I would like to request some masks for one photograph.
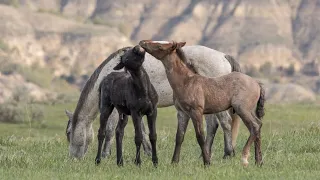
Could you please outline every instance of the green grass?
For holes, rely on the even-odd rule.
[[[112,155],[107,159],[103,159],[101,165],[95,167],[94,160],[97,148],[96,137],[86,156],[83,160],[72,160],[68,158],[68,145],[64,134],[66,122],[66,117],[63,109],[74,109],[75,104],[63,104],[65,105],[44,106],[45,118],[40,124],[29,122],[25,124],[0,124],[0,173],[1,179],[127,179],[243,179],[318,179],[320,175],[320,140],[319,105],[300,104],[296,105],[267,105],[267,109],[262,130],[262,145],[264,164],[262,168],[254,166],[254,153],[251,151],[250,164],[246,169],[240,165],[240,156],[241,150],[248,136],[246,128],[241,124],[236,150],[236,157],[223,161],[223,135],[220,127],[215,140],[212,162],[210,168],[204,168],[199,157],[200,149],[196,141],[192,124],[190,122],[182,148],[180,164],[174,166],[170,164],[173,151],[176,126],[175,110],[171,108],[159,109],[159,114],[157,122],[159,168],[153,168],[150,157],[143,154],[141,168],[136,167],[133,163],[135,151],[133,126],[130,120],[125,132],[124,142],[124,167],[120,168],[116,166],[115,145],[112,149]],[[94,124],[95,133],[97,132],[98,120]]]

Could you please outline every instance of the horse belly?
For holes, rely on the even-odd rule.
[[[205,103],[204,114],[209,114],[216,113],[227,110],[228,109],[231,107],[231,99],[226,97],[221,96],[219,97],[215,97],[208,99],[206,99]]]
[[[215,105],[205,106],[204,113],[205,114],[209,114],[218,113],[229,109],[231,106],[227,105],[213,104]]]
[[[124,106],[118,106],[120,105],[116,106],[117,111],[118,109],[119,114],[122,113],[126,115],[131,115],[130,110],[128,108]]]

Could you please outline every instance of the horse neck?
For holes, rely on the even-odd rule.
[[[149,78],[146,72],[142,66],[139,68],[140,69],[135,71],[129,70],[128,70],[131,75],[132,78],[132,82],[134,86],[134,89],[140,97],[144,97],[147,96],[148,91],[150,82]]]
[[[195,74],[195,73],[190,70],[182,61],[179,57],[176,52],[173,52],[165,57],[162,62],[165,68],[168,80],[171,86],[174,90],[178,88],[179,87],[184,86],[184,82],[188,79]]]

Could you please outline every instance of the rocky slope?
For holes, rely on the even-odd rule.
[[[97,65],[113,51],[121,47],[130,45],[142,39],[185,40],[189,44],[201,44],[230,54],[236,57],[244,68],[253,66],[258,68],[266,63],[270,62],[273,68],[294,66],[297,72],[307,61],[319,61],[320,53],[320,0],[220,0],[141,0],[137,1],[127,0],[0,0],[0,31],[0,55],[8,56],[17,63],[29,65],[36,63],[44,67],[49,67],[55,77],[72,74],[77,77],[86,74],[90,74]],[[312,81],[308,81],[313,89],[319,78],[315,77]],[[287,80],[286,83],[295,82],[304,86],[303,81]]]

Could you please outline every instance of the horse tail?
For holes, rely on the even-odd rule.
[[[232,71],[241,72],[241,70],[239,62],[234,59],[231,55],[225,55],[225,57],[229,62],[232,68]]]
[[[260,96],[257,103],[256,112],[257,117],[261,120],[265,114],[264,103],[265,105],[265,91],[263,87],[262,86],[263,84],[259,82],[260,90]]]

